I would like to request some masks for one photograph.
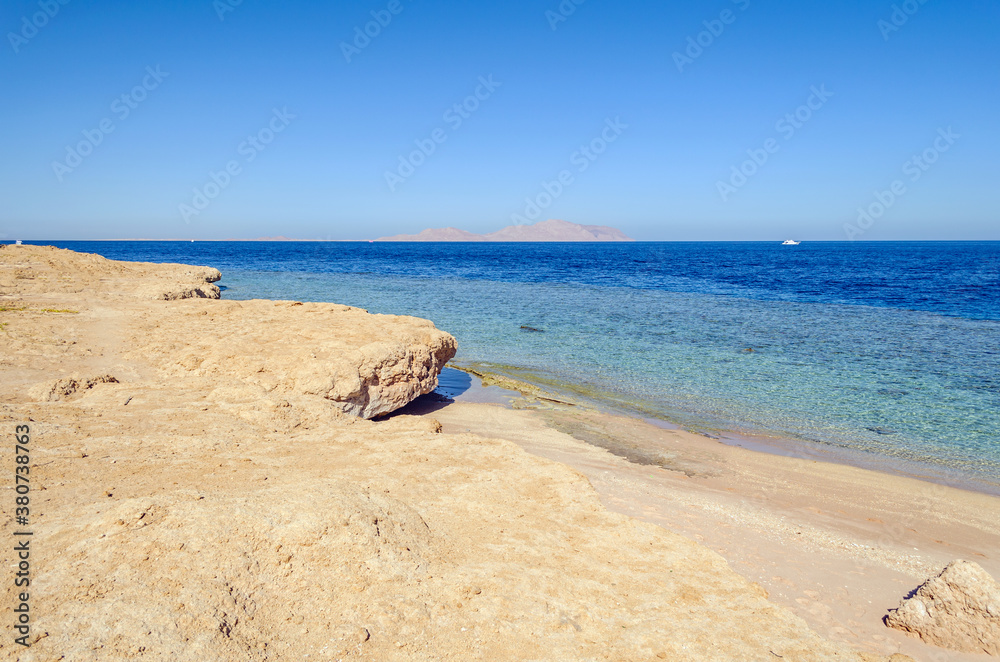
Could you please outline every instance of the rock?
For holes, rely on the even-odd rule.
[[[56,380],[56,382],[39,385],[30,391],[30,395],[36,400],[53,402],[69,398],[79,392],[91,389],[98,384],[114,384],[119,383],[118,379],[110,375],[101,375],[96,377],[81,379],[72,378]]]
[[[948,565],[941,574],[928,580],[884,618],[887,626],[918,635],[924,642],[959,651],[1000,655],[1000,585],[977,563],[959,560]]]
[[[169,288],[153,287],[150,292],[150,298],[161,300],[175,300],[191,298],[219,299],[221,295],[220,288],[212,283],[221,279],[221,273],[215,270],[189,274],[193,283],[182,285],[178,288]]]
[[[41,246],[0,247],[0,293],[6,284],[21,297],[37,295],[50,302],[55,295],[75,295],[89,303],[115,306],[115,312],[95,315],[106,324],[124,314],[128,339],[126,356],[149,362],[165,376],[228,376],[242,383],[291,396],[319,396],[346,414],[367,419],[395,411],[437,387],[437,376],[456,351],[456,340],[426,320],[409,317],[371,314],[363,310],[335,304],[262,301],[218,301],[220,272],[210,267],[111,261],[100,256]],[[31,391],[28,396],[41,401],[60,400],[90,389],[104,378],[92,382],[76,380],[49,381]]]
[[[18,246],[0,245],[0,291],[15,287],[16,281],[27,282],[30,286],[17,288],[23,291],[43,291],[49,296],[58,293],[84,293],[117,299],[132,298],[151,300],[175,300],[191,298],[220,299],[220,289],[214,283],[221,279],[221,273],[215,268],[176,264],[161,264],[113,261],[100,256],[47,246]]]
[[[369,419],[394,411],[436,388],[440,371],[456,353],[457,341],[428,321],[410,317],[370,314],[363,310],[335,304],[261,301],[212,301],[190,300],[176,302],[170,309],[170,314],[144,318],[135,332],[149,339],[129,355],[147,358],[169,376],[195,375],[212,377],[227,376],[285,397],[320,396],[348,415]]]

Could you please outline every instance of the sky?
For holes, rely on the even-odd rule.
[[[366,239],[448,225],[479,233],[550,218],[617,227],[639,240],[1000,240],[996,194],[1000,160],[1000,3],[990,0],[792,2],[719,0],[698,3],[594,0],[509,0],[503,3],[382,0],[347,2],[238,0],[4,0],[0,8],[0,239],[235,238]]]

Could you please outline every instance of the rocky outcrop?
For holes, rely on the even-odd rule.
[[[897,609],[890,612],[885,620],[887,626],[918,635],[924,642],[959,651],[1000,655],[1000,584],[976,563],[959,560],[948,565],[940,575],[930,579],[918,588],[913,595],[905,598]]]
[[[171,314],[141,320],[135,330],[136,338],[146,338],[128,356],[149,360],[167,377],[194,375],[216,378],[225,376],[285,397],[320,396],[346,414],[368,419],[397,410],[418,397],[435,389],[439,372],[456,353],[456,340],[427,321],[411,317],[372,315],[363,310],[335,304],[262,301],[225,301],[211,302],[192,300],[178,302],[170,308]]]
[[[135,300],[124,328],[127,332],[125,356],[148,363],[168,378],[188,375],[226,377],[288,397],[319,396],[346,414],[367,419],[390,413],[436,388],[438,373],[456,353],[456,340],[426,320],[409,317],[370,314],[363,310],[335,304],[263,301],[219,301],[219,270],[185,265],[119,262],[92,255],[49,247],[4,246],[0,256],[0,280],[5,276],[20,295],[44,292],[44,296],[85,293],[90,302]],[[38,384],[28,392],[37,400],[49,401],[67,398],[94,385],[83,380],[65,379]]]
[[[33,388],[31,394],[35,399],[43,401],[57,401],[67,399],[79,393],[93,388],[99,384],[119,383],[117,379],[110,375],[101,375],[96,377],[86,378],[68,378],[58,380],[51,384],[43,384]]]
[[[355,371],[353,364],[338,370],[339,378],[334,378],[331,389],[324,395],[346,413],[368,419],[397,410],[420,396],[431,392],[438,386],[437,378],[442,368],[456,354],[456,341],[450,336],[441,332],[424,337],[423,341],[409,344],[380,342],[366,345],[357,351],[358,360]]]
[[[155,300],[176,300],[192,298],[219,299],[221,294],[219,288],[213,283],[221,279],[221,273],[214,269],[210,270],[206,269],[184,274],[185,278],[175,286],[170,284],[166,286],[155,284],[144,289],[142,293]]]
[[[117,299],[176,300],[190,298],[220,299],[220,290],[214,283],[221,279],[221,273],[215,268],[176,264],[162,264],[114,261],[100,256],[47,246],[18,245],[0,245],[0,297],[6,290],[23,289],[41,291],[48,295],[63,293],[84,293]]]

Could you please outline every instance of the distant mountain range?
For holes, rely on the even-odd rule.
[[[589,225],[580,225],[560,220],[548,220],[531,225],[513,225],[489,234],[477,234],[455,228],[427,229],[415,235],[399,235],[381,238],[377,241],[417,242],[612,242],[635,241],[617,229],[605,226]]]

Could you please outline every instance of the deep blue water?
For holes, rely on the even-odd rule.
[[[274,298],[339,302],[382,313],[410,314],[428,318],[459,339],[459,363],[483,362],[526,369],[540,379],[583,386],[592,396],[616,406],[636,409],[695,428],[771,433],[822,445],[955,470],[966,476],[1000,484],[1000,242],[907,242],[807,243],[794,247],[771,243],[460,244],[200,242],[54,242],[60,246],[127,260],[194,263],[220,268],[225,298]],[[521,325],[543,329],[545,333],[524,333]]]

